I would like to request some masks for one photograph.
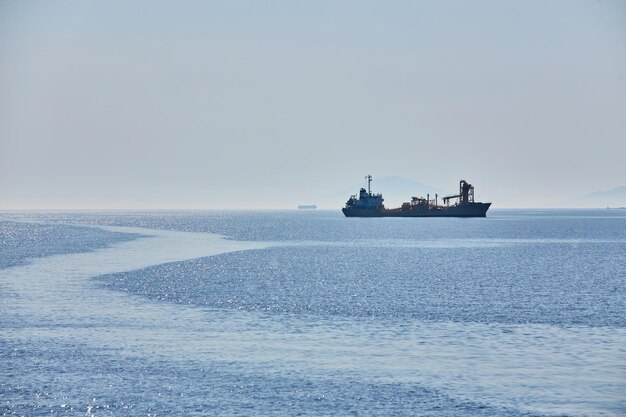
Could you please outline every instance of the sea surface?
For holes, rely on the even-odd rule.
[[[189,416],[323,416],[626,416],[626,210],[491,210],[485,219],[347,219],[338,211],[154,211],[0,212],[0,415]]]

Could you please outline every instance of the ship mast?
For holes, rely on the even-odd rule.
[[[372,180],[372,176],[370,175],[368,175],[364,178],[368,180],[368,195],[372,194],[371,193],[370,186],[370,184]]]

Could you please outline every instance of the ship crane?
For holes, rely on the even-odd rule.
[[[464,180],[461,180],[459,184],[459,194],[457,195],[447,196],[443,198],[443,202],[448,205],[451,199],[459,199],[459,204],[474,203],[474,187],[470,184]]]

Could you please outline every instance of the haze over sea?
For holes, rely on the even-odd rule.
[[[0,409],[3,415],[247,415],[610,416],[626,415],[626,210],[493,210],[483,219],[345,219],[339,211],[290,211],[0,212],[1,249],[0,290]]]

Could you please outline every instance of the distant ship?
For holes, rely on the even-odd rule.
[[[296,208],[300,209],[304,209],[313,210],[317,209],[317,206],[314,204],[310,204],[312,205],[300,205]]]
[[[403,203],[400,208],[384,208],[382,194],[373,194],[370,187],[373,176],[369,175],[365,177],[368,181],[368,189],[361,188],[359,195],[352,195],[346,203],[342,211],[346,217],[486,217],[486,213],[492,203],[474,202],[474,187],[464,180],[459,181],[459,194],[443,197],[443,205],[438,205],[438,196],[436,193],[435,198],[431,200],[428,194],[426,198],[420,197],[412,197],[411,201]]]

